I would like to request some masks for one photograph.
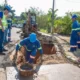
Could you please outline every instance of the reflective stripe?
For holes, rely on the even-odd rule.
[[[27,51],[32,51],[28,49],[27,48],[27,46],[26,49]]]
[[[73,47],[73,48],[78,46],[75,45],[73,46],[69,46],[72,47]]]
[[[32,51],[30,50],[26,48],[27,50],[28,51]]]
[[[20,46],[22,45],[18,44],[19,47],[22,47]]]
[[[80,28],[75,28],[77,29],[72,29],[72,31],[80,30]]]
[[[35,57],[30,55],[30,58],[35,59]]]
[[[43,48],[41,47],[39,48],[37,49],[40,50]]]
[[[77,41],[77,43],[80,43],[80,41]]]
[[[0,28],[1,29],[2,29],[1,25]]]

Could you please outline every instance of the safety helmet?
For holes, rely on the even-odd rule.
[[[79,17],[75,14],[71,16],[73,17],[71,18],[75,18]]]
[[[37,37],[35,33],[31,33],[29,36],[30,42],[34,43],[36,41]]]
[[[4,8],[5,11],[7,9],[10,13],[11,9],[10,7],[6,5]]]

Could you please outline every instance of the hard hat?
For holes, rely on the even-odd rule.
[[[30,42],[34,43],[35,42],[37,38],[35,33],[31,33],[29,36]]]
[[[11,9],[10,7],[6,5],[4,8],[4,10],[7,9],[10,13]]]
[[[71,16],[73,17],[71,18],[75,18],[79,17],[75,14]]]

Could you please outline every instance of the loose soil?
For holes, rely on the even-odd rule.
[[[67,60],[61,52],[57,52],[57,51],[54,45],[52,44],[42,44],[43,50],[42,63],[43,64],[54,64],[65,63],[69,62]],[[40,63],[41,58],[40,60],[40,54],[41,53],[37,52],[37,55],[35,60],[34,63]]]

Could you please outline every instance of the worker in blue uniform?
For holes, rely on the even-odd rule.
[[[22,46],[26,46],[26,56],[25,57],[26,61],[30,62],[28,63],[33,63],[34,60],[36,55],[37,50],[37,48],[40,52],[42,56],[43,51],[39,41],[37,38],[36,34],[34,33],[32,33],[29,35],[30,36],[24,39],[18,44],[17,43],[16,50],[17,52],[21,47]]]
[[[3,51],[7,51],[6,50],[3,45],[4,38],[4,34],[6,29],[8,25],[7,24],[7,18],[8,14],[10,11],[11,10],[9,6],[6,5],[4,8],[4,12],[0,12],[0,55],[1,53],[4,54]]]
[[[80,24],[79,22],[79,26],[77,30],[78,37],[77,42],[78,49],[80,49]]]
[[[72,25],[72,29],[70,41],[70,51],[72,52],[76,51],[76,50],[78,46],[77,47],[77,42],[79,37],[78,34],[79,28],[79,24],[77,20],[77,15],[75,14],[73,15],[72,16],[72,23],[73,21]]]
[[[12,20],[10,18],[7,20],[8,24],[8,42],[11,42],[11,32]]]
[[[10,26],[7,20],[7,26],[4,31],[4,44],[8,43],[8,34],[9,26]],[[8,21],[11,16],[11,14],[10,11],[7,17],[7,19]]]

